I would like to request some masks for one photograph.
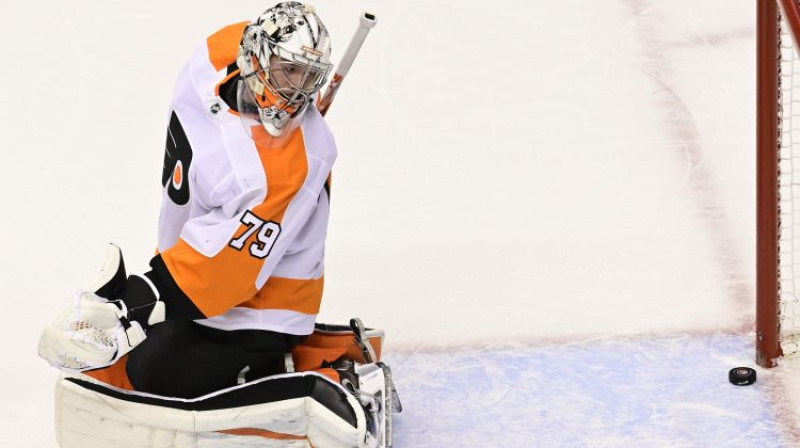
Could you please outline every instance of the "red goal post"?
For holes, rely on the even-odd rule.
[[[796,36],[800,36],[800,0],[758,0],[757,27],[757,263],[756,357],[758,365],[772,368],[780,357],[800,351],[800,60],[798,53]],[[793,169],[796,164],[798,171],[795,179]]]

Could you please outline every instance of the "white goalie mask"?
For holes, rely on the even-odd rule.
[[[273,147],[282,144],[300,124],[304,113],[325,83],[332,67],[330,60],[331,51],[329,33],[312,7],[298,2],[284,2],[276,5],[266,11],[253,23],[245,28],[237,60],[241,76],[237,96],[239,112],[246,130],[255,140],[263,145]]]

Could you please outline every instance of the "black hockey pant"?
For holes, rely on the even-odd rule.
[[[168,397],[195,398],[225,388],[274,374],[285,372],[285,355],[305,337],[260,330],[247,330],[225,331],[203,326],[190,321],[177,322],[168,320],[152,327],[146,339],[129,354],[127,369],[128,376],[136,390]]]

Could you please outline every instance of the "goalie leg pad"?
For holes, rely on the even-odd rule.
[[[195,399],[176,399],[113,388],[83,376],[58,380],[56,391],[56,432],[60,448],[144,448],[287,447],[348,448],[364,446],[367,430],[366,416],[359,402],[341,386],[317,373],[296,373],[274,376]]]

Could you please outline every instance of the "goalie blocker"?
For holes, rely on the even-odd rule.
[[[318,324],[314,333],[287,358],[287,372],[222,390],[194,399],[171,398],[133,391],[124,376],[125,358],[109,368],[68,376],[59,380],[56,389],[56,432],[60,448],[150,448],[241,447],[390,448],[392,444],[392,414],[401,410],[388,366],[380,362],[370,362],[361,355],[364,342],[374,349],[379,360],[383,331],[366,329],[366,338],[360,341],[349,327]]]

